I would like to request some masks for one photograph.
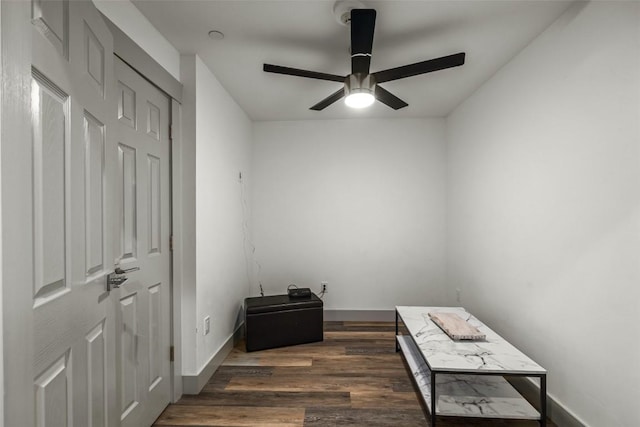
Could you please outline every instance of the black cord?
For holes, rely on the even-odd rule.
[[[259,285],[261,297],[264,297],[264,293],[263,288],[261,283],[259,283]]]

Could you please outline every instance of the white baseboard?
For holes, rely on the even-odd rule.
[[[582,421],[566,407],[559,402],[552,396],[547,393],[547,415],[556,425],[564,427],[588,427],[588,425]],[[509,382],[526,398],[530,401],[534,402],[538,401],[540,394],[540,387],[529,378],[513,377],[509,377]]]
[[[237,342],[243,338],[244,334],[244,325],[241,325],[227,340],[216,353],[211,358],[208,362],[197,375],[182,375],[183,387],[183,394],[192,395],[198,395],[208,381],[232,350]]]
[[[324,310],[324,320],[329,321],[395,321],[395,310]]]

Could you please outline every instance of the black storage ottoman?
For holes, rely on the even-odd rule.
[[[245,298],[245,315],[246,351],[252,351],[313,342],[323,341],[323,301],[312,293],[310,297],[296,298],[291,298],[287,295],[281,295],[261,297]]]

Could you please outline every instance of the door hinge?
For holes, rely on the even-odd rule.
[[[174,129],[173,125],[169,125],[169,139],[172,140],[174,139]]]
[[[174,246],[173,244],[174,240],[173,235],[170,235],[169,250],[172,251],[174,250]]]
[[[172,346],[174,345],[170,346],[170,353],[169,358],[170,356],[170,362],[174,362],[175,361],[174,358],[174,346]]]

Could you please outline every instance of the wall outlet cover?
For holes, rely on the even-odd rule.
[[[204,326],[203,331],[204,329],[204,335],[208,335],[210,332],[210,316],[206,316],[204,319]]]

